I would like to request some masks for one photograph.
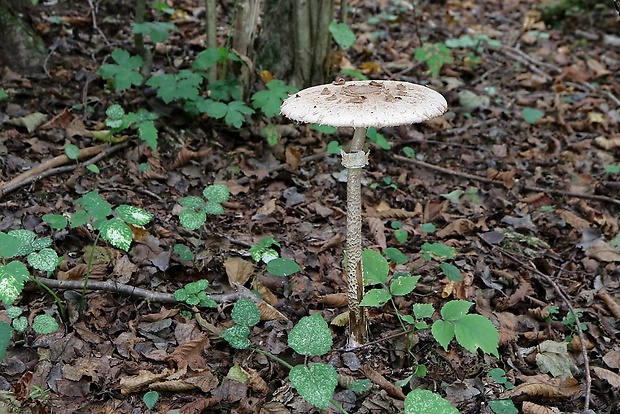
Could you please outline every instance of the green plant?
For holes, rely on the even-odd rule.
[[[397,220],[393,220],[390,224],[391,227],[394,231],[394,236],[399,243],[404,243],[408,240],[409,234],[407,230],[403,228],[403,224],[401,221]]]
[[[378,132],[376,128],[368,128],[367,131],[366,135],[368,139],[378,145],[381,149],[386,150],[386,151],[391,149],[391,145],[390,144],[387,140],[382,134]]]
[[[59,326],[54,318],[45,314],[37,315],[33,320],[30,326],[28,320],[23,314],[22,316],[23,310],[17,306],[9,305],[6,310],[8,317],[12,319],[12,326],[15,331],[21,332],[25,332],[29,326],[38,334],[49,334],[55,332],[59,327]]]
[[[208,186],[203,190],[202,194],[204,198],[196,196],[190,196],[182,198],[179,202],[180,206],[187,207],[179,213],[179,218],[182,226],[188,230],[193,231],[203,226],[206,221],[207,215],[219,215],[224,214],[224,209],[221,203],[227,201],[230,195],[228,187],[224,184],[213,184]]]
[[[346,412],[332,399],[338,382],[338,372],[330,365],[321,362],[299,364],[294,366],[270,353],[258,349],[254,350],[260,352],[278,362],[289,369],[289,379],[293,388],[309,403],[321,409],[326,409],[331,402],[342,412]],[[331,332],[327,324],[319,314],[304,317],[289,331],[288,344],[295,352],[306,357],[322,356],[329,352],[333,343]],[[222,333],[221,337],[236,349],[246,349],[250,347],[250,327],[256,325],[260,320],[260,311],[253,301],[246,299],[239,299],[233,308],[231,316],[235,324]]]
[[[131,22],[132,34],[139,34],[148,35],[154,43],[157,43],[165,41],[169,38],[169,31],[179,32],[178,28],[172,23],[168,22]]]
[[[217,303],[207,295],[206,290],[209,285],[208,280],[202,279],[195,282],[188,283],[182,288],[178,289],[174,292],[174,296],[177,301],[185,303],[191,306],[197,306],[213,308],[217,308]]]
[[[454,258],[457,252],[454,248],[441,243],[424,243],[421,247],[423,253],[423,257],[428,261],[434,260],[440,263],[439,267],[450,281],[457,282],[462,281],[462,276],[459,269],[452,264],[445,261]]]
[[[279,252],[280,244],[273,238],[268,237],[262,239],[257,243],[251,246],[250,253],[254,261],[258,263],[262,261],[267,265],[267,271],[276,276],[289,276],[301,270],[301,268],[294,260],[286,258],[281,258]]]
[[[370,186],[371,189],[381,188],[386,189],[396,189],[397,187],[396,183],[393,181],[391,177],[382,177],[381,182],[382,180],[383,184],[376,183],[372,183]]]
[[[572,312],[568,312],[561,322],[565,326],[573,333],[577,333],[578,331],[575,316]],[[583,316],[580,308],[575,309],[577,316],[581,320]],[[587,331],[587,325],[581,321],[580,326],[582,331]]]
[[[159,399],[159,393],[156,391],[151,390],[151,391],[146,392],[143,396],[142,400],[143,402],[149,410],[152,410]]]
[[[139,86],[142,84],[144,78],[139,71],[143,64],[143,59],[139,56],[130,56],[128,52],[122,49],[116,49],[110,54],[115,64],[103,64],[97,72],[105,79],[110,80],[113,86],[116,91],[123,91],[129,89],[132,85]]]
[[[34,385],[32,385],[33,389],[28,396],[29,398],[38,400],[44,403],[48,402],[50,398],[50,394],[51,390],[49,389],[44,389],[38,386]]]
[[[620,172],[620,165],[611,165],[607,164],[609,165],[604,165],[603,167],[606,173],[613,174],[619,174]]]
[[[426,43],[421,47],[417,47],[415,51],[414,59],[420,62],[426,62],[433,76],[438,76],[444,64],[452,63],[454,60],[452,52],[445,43]]]
[[[524,120],[529,124],[535,124],[537,121],[545,116],[545,112],[541,110],[534,108],[528,107],[526,107],[522,109],[521,114]]]
[[[253,103],[253,107],[256,109],[260,109],[267,117],[273,117],[278,115],[280,111],[280,107],[284,99],[288,97],[290,93],[297,92],[299,89],[286,84],[280,80],[274,79],[266,84],[267,89],[256,92],[252,95],[251,99]]]
[[[1,89],[0,90],[0,100],[3,100],[8,98],[9,96],[7,92],[5,90]]]
[[[158,132],[154,122],[159,116],[142,108],[136,113],[133,112],[125,113],[124,109],[118,104],[112,104],[106,111],[107,118],[105,122],[110,129],[106,131],[96,131],[93,135],[98,139],[109,142],[116,142],[120,141],[114,135],[133,126],[138,129],[138,135],[140,139],[146,143],[156,152],[157,148]]]
[[[203,80],[202,76],[188,69],[184,69],[175,74],[160,74],[152,76],[145,84],[152,87],[157,90],[157,96],[163,100],[167,104],[175,100],[187,100],[194,101],[198,98],[200,91],[200,86]]]
[[[340,23],[333,21],[329,24],[328,28],[333,37],[335,41],[342,50],[346,50],[354,44],[356,40],[356,36],[346,23]]]

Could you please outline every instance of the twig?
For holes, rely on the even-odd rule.
[[[20,188],[46,177],[73,170],[79,166],[86,166],[97,162],[115,152],[127,147],[128,141],[111,147],[106,144],[96,146],[82,149],[79,153],[78,159],[93,157],[81,164],[74,164],[66,166],[61,166],[71,161],[65,154],[61,155],[44,162],[33,168],[19,175],[0,187],[0,200],[6,195]]]
[[[94,290],[121,294],[133,297],[142,298],[152,302],[174,304],[179,303],[171,293],[153,291],[111,281],[92,281],[88,280],[85,290]],[[65,290],[74,290],[81,291],[84,287],[84,281],[76,280],[60,280],[37,277],[36,281],[51,288]],[[208,296],[218,303],[226,303],[233,302],[241,298],[246,298],[256,301],[260,300],[248,289],[241,289],[237,286],[238,290],[234,292],[226,294],[213,294]]]
[[[397,155],[393,155],[393,158],[397,160],[413,164],[418,166],[445,174],[473,180],[499,186],[504,186],[504,182],[487,178],[472,174],[456,171],[441,167],[421,161]],[[620,205],[620,199],[610,197],[606,196],[578,193],[554,189],[531,186],[525,185],[521,187],[523,190],[535,192],[542,192],[559,196],[572,197],[595,200]]]
[[[521,260],[514,255],[500,247],[491,244],[482,238],[480,239],[492,249],[498,251],[521,266],[527,268],[529,271],[543,279],[547,284],[551,285],[556,292],[568,308],[574,319],[581,347],[581,352],[584,362],[584,374],[586,383],[585,394],[584,412],[589,409],[591,397],[591,388],[592,380],[590,370],[589,359],[587,353],[585,336],[581,328],[581,324],[578,313],[572,305],[567,295],[562,288],[550,277],[537,269],[533,263],[527,263]],[[558,279],[568,263],[564,263],[556,275]]]
[[[91,10],[91,14],[93,29],[95,29],[102,37],[106,45],[110,46],[111,44],[107,37],[106,36],[100,28],[99,28],[97,24],[96,13],[96,8],[92,1],[93,0],[87,0]]]

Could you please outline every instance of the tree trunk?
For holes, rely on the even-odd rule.
[[[26,22],[27,20],[23,13],[25,2],[14,0],[0,0],[0,67],[8,67],[12,70],[22,74],[29,75],[43,73],[43,64],[45,57],[45,46],[41,38],[37,36],[32,28]]]

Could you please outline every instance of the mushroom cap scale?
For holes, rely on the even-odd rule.
[[[419,123],[443,114],[447,109],[447,102],[441,94],[427,87],[407,82],[395,81],[376,81],[348,81],[316,86],[305,89],[290,96],[284,101],[281,107],[281,113],[291,119],[302,122],[341,127],[377,127],[392,126]]]

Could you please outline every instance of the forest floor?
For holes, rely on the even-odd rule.
[[[346,215],[346,188],[340,157],[326,151],[328,141],[347,142],[353,132],[346,129],[327,135],[278,117],[284,137],[272,148],[260,133],[266,122],[257,111],[238,129],[212,118],[193,119],[137,88],[113,94],[96,72],[117,46],[135,54],[130,31],[130,2],[100,2],[95,28],[87,2],[42,3],[31,10],[35,26],[50,47],[45,76],[29,78],[5,69],[1,87],[10,96],[0,101],[0,150],[1,156],[0,231],[26,229],[54,240],[53,249],[65,259],[51,278],[75,283],[74,289],[52,288],[69,310],[62,315],[53,297],[31,282],[16,302],[29,320],[45,312],[59,321],[60,329],[53,334],[16,333],[0,368],[1,405],[22,404],[14,413],[148,413],[142,397],[150,389],[160,393],[154,412],[319,413],[290,388],[287,369],[257,351],[232,349],[219,333],[232,325],[231,309],[240,291],[259,290],[272,312],[251,330],[251,345],[295,364],[304,361],[287,347],[287,333],[300,318],[318,312],[331,326],[334,344],[328,355],[313,360],[329,362],[343,378],[371,379],[372,387],[356,394],[340,384],[334,398],[350,413],[397,413],[403,411],[403,398],[413,387],[434,390],[446,398],[462,413],[490,413],[489,402],[509,397],[522,413],[582,412],[585,406],[600,414],[620,412],[620,172],[620,22],[612,4],[567,15],[545,25],[534,0],[423,2],[411,10],[406,2],[355,0],[350,20],[358,41],[335,66],[374,69],[371,78],[426,83],[447,97],[449,112],[424,124],[379,130],[392,146],[388,151],[372,144],[363,183],[363,247],[379,250],[395,246],[408,257],[407,270],[421,277],[414,292],[394,302],[402,314],[410,314],[412,303],[431,303],[436,310],[452,298],[475,302],[471,311],[489,318],[500,331],[499,357],[469,352],[453,342],[446,352],[427,331],[404,336],[391,305],[368,309],[369,344],[346,351],[346,287],[342,264]],[[157,153],[132,135],[113,152],[104,147],[97,174],[72,161],[65,169],[6,191],[6,183],[34,167],[64,153],[66,143],[83,149],[100,145],[91,132],[104,127],[105,109],[116,102],[128,110],[160,111]],[[126,253],[100,241],[90,226],[53,231],[41,216],[75,212],[77,199],[95,188],[110,205],[130,204],[155,214]],[[88,290],[80,312],[82,286],[92,244],[99,241],[88,282],[106,282],[170,294],[192,281],[207,279],[218,308],[191,308],[119,291]],[[203,47],[202,1],[174,2],[183,28],[168,41],[168,58],[157,48],[154,69],[193,60]],[[232,193],[221,216],[208,216],[204,232],[186,230],[179,222],[180,198],[198,194],[212,183],[225,183]],[[280,256],[295,260],[303,270],[288,277],[276,277],[251,259],[249,248],[267,236],[281,243]],[[452,40],[453,62],[444,62],[437,76],[413,56],[422,41],[438,43]],[[444,243],[459,252],[450,262],[461,271],[461,281],[448,280],[436,262],[424,259],[423,243]],[[35,112],[46,115],[31,132],[10,122]],[[196,253],[194,261],[183,260],[171,249],[182,242]],[[244,383],[234,379],[232,367],[240,367],[251,378]],[[506,381],[487,376],[494,367],[504,369]],[[582,323],[581,339],[572,312]],[[426,376],[411,375],[425,365]],[[405,156],[405,146],[416,152],[412,158]],[[4,310],[0,319],[11,322]]]

